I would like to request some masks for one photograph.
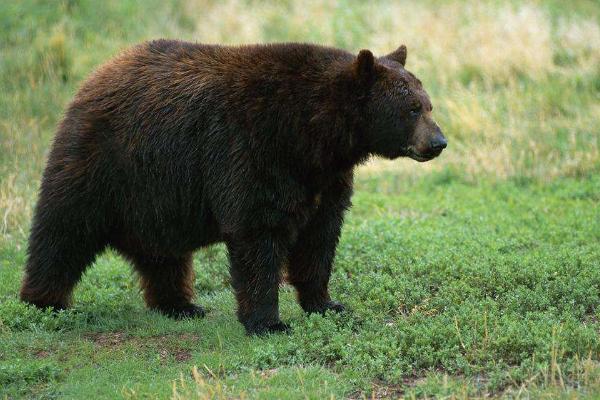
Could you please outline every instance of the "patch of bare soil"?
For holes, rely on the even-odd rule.
[[[84,337],[88,340],[94,342],[97,346],[104,347],[114,347],[119,345],[123,343],[128,340],[127,335],[123,332],[106,332],[102,333],[93,333],[85,334]]]
[[[46,350],[39,350],[33,353],[34,357],[38,358],[39,359],[47,358],[50,354],[50,352]]]
[[[130,336],[123,332],[106,332],[102,333],[91,333],[83,335],[86,339],[92,341],[96,346],[104,348],[115,348],[128,343],[132,343],[137,347],[149,352],[156,351],[160,358],[161,362],[165,363],[172,359],[178,362],[187,362],[192,358],[190,348],[194,342],[200,339],[199,336],[191,334],[182,334],[170,336],[166,335],[146,337],[138,337]]]

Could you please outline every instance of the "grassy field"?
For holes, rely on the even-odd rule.
[[[41,1],[0,2],[0,398],[316,398],[419,398],[423,397],[600,398],[600,5],[594,1],[375,1],[201,1]],[[198,302],[210,309],[204,320],[175,322],[144,308],[135,275],[125,261],[111,251],[98,259],[76,290],[73,309],[55,314],[24,305],[16,299],[25,260],[26,241],[40,177],[57,120],[82,80],[100,63],[130,44],[157,37],[175,37],[203,42],[244,43],[275,41],[307,41],[384,54],[404,42],[409,48],[408,66],[424,83],[434,103],[434,116],[451,143],[440,158],[430,163],[373,160],[359,169],[354,203],[343,232],[332,280],[332,294],[353,309],[350,315],[305,316],[295,302],[291,287],[282,287],[282,318],[293,327],[291,334],[247,338],[235,317],[225,247],[218,245],[196,253]]]

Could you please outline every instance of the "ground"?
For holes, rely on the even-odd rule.
[[[292,2],[114,1],[99,9],[93,1],[26,1],[0,4],[0,334],[0,398],[322,398],[471,397],[564,398],[600,398],[600,105],[600,7],[593,1],[477,2],[305,2],[303,8]],[[355,201],[344,228],[331,285],[332,294],[353,310],[347,315],[304,316],[289,286],[282,287],[281,315],[292,327],[291,334],[248,338],[235,317],[225,249],[219,244],[195,254],[197,301],[208,308],[206,319],[177,322],[145,309],[135,276],[124,260],[110,252],[99,258],[75,291],[74,308],[56,315],[21,304],[17,299],[32,208],[49,143],[62,109],[94,66],[128,44],[159,35],[211,42],[257,42],[277,40],[309,40],[357,50],[366,46],[381,55],[405,42],[410,50],[407,65],[422,79],[432,98],[435,116],[451,143],[441,157],[426,165],[407,160],[384,162],[376,160],[358,169]]]

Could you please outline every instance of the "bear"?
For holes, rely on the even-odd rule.
[[[408,157],[421,162],[437,158],[448,142],[431,116],[432,104],[420,81],[404,68],[407,54],[405,46],[377,59],[369,49],[355,54],[336,48],[304,43],[281,43],[235,46],[210,45],[163,39],[135,45],[101,66],[82,84],[59,123],[44,171],[30,232],[27,261],[19,298],[41,308],[63,309],[70,305],[73,288],[99,253],[110,247],[129,260],[138,274],[147,306],[174,318],[204,317],[206,311],[194,302],[192,255],[198,249],[223,241],[227,247],[232,288],[237,302],[237,317],[249,335],[289,330],[279,316],[278,293],[283,277],[295,288],[300,306],[308,313],[342,312],[345,306],[329,297],[328,283],[345,213],[351,204],[354,168],[374,155],[390,159]]]

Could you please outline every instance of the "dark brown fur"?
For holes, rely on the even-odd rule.
[[[82,86],[59,126],[44,175],[29,241],[29,256],[20,298],[41,307],[67,308],[74,286],[99,252],[111,245],[131,261],[139,273],[147,305],[174,317],[204,315],[203,309],[193,304],[192,251],[223,240],[229,249],[233,287],[238,303],[238,317],[249,333],[284,330],[278,311],[278,287],[284,264],[290,283],[296,287],[300,304],[308,312],[343,309],[329,297],[328,282],[345,211],[351,203],[353,167],[374,153],[390,158],[407,155],[424,161],[440,154],[441,132],[429,117],[431,104],[419,81],[404,69],[405,47],[377,60],[366,49],[357,57],[342,50],[302,44],[286,44],[227,47],[161,40],[135,46],[98,69]]]

